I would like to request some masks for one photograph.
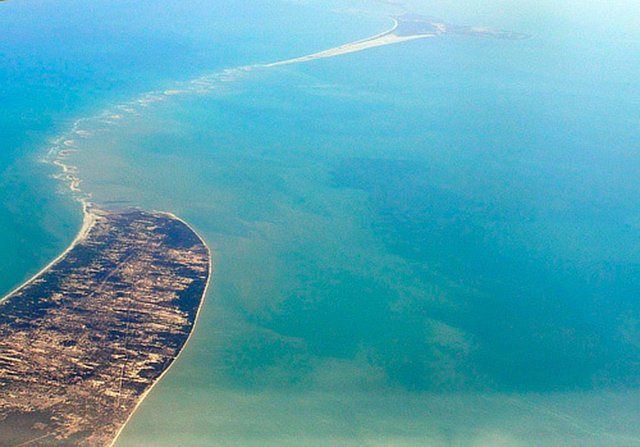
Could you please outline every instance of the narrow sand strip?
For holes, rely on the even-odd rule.
[[[58,256],[29,279],[21,284],[1,298],[0,299],[0,303],[4,301],[19,290],[28,285],[53,266],[57,262],[60,260],[80,242],[86,238],[89,232],[95,223],[99,219],[99,215],[96,212],[89,210],[89,203],[85,201],[82,201],[83,213],[83,223],[77,235],[70,245]]]
[[[385,34],[381,36],[347,44],[327,50],[296,58],[263,65],[263,67],[272,67],[291,64],[302,63],[314,60],[333,57],[337,56],[361,51],[380,46],[395,44],[412,40],[424,38],[433,37],[435,34],[427,34],[407,36],[400,36],[393,34]]]

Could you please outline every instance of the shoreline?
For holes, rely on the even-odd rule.
[[[45,266],[36,273],[16,287],[0,298],[0,304],[5,301],[21,289],[29,285],[58,262],[84,239],[85,239],[94,225],[100,217],[98,214],[89,210],[91,205],[85,201],[81,201],[82,205],[83,219],[81,227],[75,237],[65,250],[63,251]]]
[[[192,328],[184,344],[176,356],[170,364],[144,393],[140,396],[139,400],[127,418],[118,430],[108,447],[115,447],[118,440],[124,430],[152,390],[163,380],[165,376],[175,365],[187,347],[196,330],[204,303],[208,294],[213,274],[213,261],[212,252],[209,246],[199,232],[195,230],[192,226],[183,219],[173,213],[154,210],[151,212],[167,215],[181,222],[191,230],[195,234],[205,247],[207,251],[209,259],[209,273],[200,303],[196,311]]]
[[[44,160],[63,171],[57,176],[58,180],[65,184],[72,196],[81,203],[83,216],[82,223],[75,237],[65,249],[36,273],[0,298],[1,304],[16,293],[33,282],[62,259],[81,242],[85,239],[100,217],[99,209],[94,208],[87,195],[83,196],[76,167],[65,162],[70,147],[74,146],[74,142],[63,136],[61,141],[56,141],[55,149],[51,150],[49,154],[54,159]],[[199,323],[204,303],[210,290],[214,270],[212,251],[202,235],[193,226],[172,212],[154,210],[150,212],[166,215],[179,221],[192,231],[206,248],[209,258],[209,272],[201,300],[195,314],[193,326],[183,346],[171,363],[140,397],[134,408],[116,432],[108,447],[115,447],[122,434],[147,397],[172,369],[181,357],[195,333]],[[401,42],[412,38],[400,38],[396,41],[386,42],[378,40],[391,35],[398,26],[398,21],[392,17],[393,23],[392,27],[378,34],[332,48],[296,58],[265,64],[257,64],[252,67],[268,68],[280,65],[300,63],[322,58],[332,57],[378,46]],[[78,133],[78,125],[83,119],[75,121],[70,133]],[[171,95],[187,93],[183,90],[170,90]]]
[[[0,299],[1,303],[25,286],[31,284],[34,280],[57,262],[86,237],[99,215],[89,209],[93,205],[89,200],[91,195],[77,196],[82,193],[80,186],[81,180],[78,175],[77,168],[64,162],[69,154],[68,150],[75,145],[75,141],[66,138],[70,134],[87,135],[86,131],[79,129],[79,124],[88,118],[82,118],[75,120],[69,132],[65,132],[56,140],[53,148],[49,150],[49,156],[55,156],[51,159],[44,159],[43,162],[51,164],[59,168],[62,172],[54,177],[66,185],[76,200],[81,203],[83,216],[82,225],[77,234],[67,248],[40,270],[4,295]],[[283,60],[265,64],[256,64],[251,66],[238,68],[268,68],[278,66],[305,62],[317,59],[332,57],[353,52],[366,50],[373,47],[397,43],[430,36],[396,36],[397,40],[389,42],[376,42],[378,40],[391,35],[399,27],[399,21],[393,17],[389,18],[394,22],[392,27],[378,34],[335,47],[295,58]],[[207,248],[211,257],[210,248],[205,242],[203,237],[188,223],[171,212],[153,211],[171,216],[180,221],[193,231]],[[163,90],[165,95],[177,95],[189,92],[184,90],[172,89],[174,90]],[[371,42],[375,42],[373,45],[366,45]],[[67,149],[61,149],[60,145]]]
[[[138,401],[127,418],[120,427],[108,447],[114,447],[122,433],[146,398],[155,387],[173,367],[179,359],[191,340],[196,330],[201,313],[202,308],[210,288],[213,274],[213,260],[212,251],[202,235],[191,225],[183,219],[171,212],[152,210],[151,213],[167,216],[180,222],[186,226],[198,239],[206,249],[208,256],[208,275],[199,305],[195,312],[194,321],[190,332],[182,347],[171,363],[149,387],[140,397]],[[27,280],[22,283],[0,299],[1,304],[25,287],[31,284],[43,274],[63,258],[81,242],[86,238],[99,219],[101,218],[99,210],[91,209],[91,204],[82,200],[83,222],[74,240],[68,245],[66,249],[39,271]]]
[[[431,36],[411,36],[403,37],[397,36],[398,40],[388,41],[383,40],[387,37],[393,36],[393,32],[398,28],[399,22],[395,17],[390,17],[393,22],[392,27],[378,34],[324,50],[301,56],[265,64],[258,64],[257,67],[267,68],[300,63],[342,55],[366,50],[372,48],[401,42]]]
[[[133,416],[154,387],[173,366],[191,340],[201,314],[203,303],[210,289],[211,279],[213,272],[213,262],[212,251],[203,238],[189,223],[170,212],[152,211],[145,211],[140,208],[127,208],[119,210],[107,211],[83,203],[84,220],[74,241],[55,259],[42,269],[40,273],[31,278],[18,288],[3,298],[3,302],[8,299],[12,300],[8,304],[12,306],[24,297],[30,298],[47,295],[48,299],[61,293],[68,302],[75,303],[75,298],[73,294],[76,286],[73,281],[65,283],[61,289],[50,291],[49,282],[65,272],[65,256],[70,256],[71,250],[93,250],[99,260],[102,253],[109,253],[114,246],[119,260],[116,269],[111,271],[107,278],[134,256],[125,249],[128,243],[130,247],[139,246],[152,260],[175,259],[182,263],[180,256],[186,257],[184,262],[186,267],[193,269],[187,272],[173,274],[173,268],[165,268],[165,274],[169,277],[178,280],[177,285],[183,284],[182,279],[197,280],[199,292],[195,295],[192,294],[190,299],[197,299],[197,306],[189,305],[188,313],[191,318],[180,323],[183,340],[180,344],[170,349],[174,351],[169,358],[170,362],[164,364],[163,368],[153,380],[146,380],[146,389],[139,394],[135,393],[130,396],[128,404],[122,407],[122,413],[127,417],[123,420],[113,414],[109,418],[110,411],[104,411],[108,406],[103,406],[99,399],[93,401],[96,405],[93,411],[87,411],[86,404],[81,392],[71,392],[70,398],[66,404],[71,410],[72,414],[77,414],[82,421],[85,413],[89,421],[94,421],[104,418],[103,423],[95,427],[103,425],[106,431],[96,436],[97,445],[106,446],[114,445]],[[80,278],[87,278],[88,283],[84,287],[84,294],[78,305],[80,310],[85,309],[78,315],[87,314],[87,309],[92,309],[91,304],[87,307],[86,303],[102,302],[98,305],[94,304],[93,312],[97,315],[104,315],[107,321],[117,322],[123,317],[116,311],[107,311],[118,304],[113,300],[118,297],[117,284],[114,289],[107,289],[104,294],[100,292],[107,279],[101,279],[98,273],[93,272],[81,274]],[[135,275],[129,275],[129,278],[120,279],[120,284],[129,284],[128,290],[130,291],[128,299],[133,302],[148,303],[145,299],[144,291],[135,285],[135,280],[131,282]],[[14,386],[18,394],[27,396],[27,404],[30,408],[32,402],[36,409],[41,408],[37,405],[48,405],[46,396],[42,399],[35,402],[31,401],[29,387],[25,388],[25,393],[20,394],[21,386],[27,386],[28,382],[22,382],[18,380]],[[114,368],[120,368],[118,358],[114,356],[108,360],[97,363],[96,371],[109,372],[111,377]],[[64,323],[59,322],[58,329],[51,330],[49,339],[56,339],[58,335],[64,339],[77,330],[75,329],[64,328]],[[166,240],[167,248],[173,248],[177,251],[183,250],[178,241],[183,239],[192,245],[185,246],[183,255],[170,255],[164,254],[156,247],[164,245]],[[147,318],[142,318],[134,324],[143,325],[150,321],[155,321],[155,311],[141,303],[140,312],[150,312]],[[166,304],[166,311],[169,316],[165,318],[165,322],[172,322],[181,312],[179,307],[174,308]],[[157,243],[152,242],[148,244],[145,238],[147,229],[155,234],[154,228],[161,228],[160,236],[156,237]],[[16,347],[22,344],[19,338],[11,338],[12,334],[11,329],[7,329],[6,333],[9,341],[3,344],[3,349],[8,348],[10,353],[11,343],[19,343]],[[120,225],[125,231],[123,236],[116,232],[114,238],[103,238],[103,234],[110,234],[110,230]],[[61,382],[55,381],[50,385],[46,380],[46,375],[43,382],[37,382],[43,384],[38,390],[45,386],[69,385],[74,382]],[[46,353],[49,348],[42,345],[42,338],[39,342],[42,347],[35,349],[34,353],[42,352]],[[139,352],[143,353],[154,344],[142,343]],[[170,302],[161,292],[157,303]],[[26,359],[20,363],[24,365],[39,367],[38,360],[32,366]],[[107,394],[112,395],[116,388],[112,386],[105,388]],[[82,266],[76,268],[74,263],[69,272],[81,272]],[[118,344],[104,352],[117,353]],[[14,413],[18,414],[25,411],[15,404]],[[81,325],[77,333],[81,338],[85,332]],[[55,425],[54,433],[62,427],[69,427],[68,425]],[[182,235],[176,243],[173,234]],[[55,363],[54,358],[49,358],[46,364]],[[61,346],[54,343],[53,352]],[[158,332],[158,340],[162,340],[162,332]],[[61,352],[59,358],[67,358]],[[141,230],[140,221],[145,229]],[[144,337],[137,342],[144,342]],[[48,437],[53,432],[44,434]],[[129,327],[128,321],[126,325],[126,331]],[[172,253],[172,249],[165,253]],[[157,239],[162,236],[166,239]],[[129,317],[127,309],[127,322]],[[124,365],[122,371],[124,378]],[[171,311],[175,314],[172,318]],[[83,363],[78,363],[82,368]],[[110,271],[114,267],[108,267]],[[152,271],[158,271],[150,267]],[[36,380],[40,376],[35,375]],[[142,267],[146,266],[143,261]],[[85,305],[81,304],[84,299]],[[47,398],[51,399],[50,393]],[[207,256],[206,261],[203,256]],[[201,275],[206,274],[206,278]],[[46,291],[41,293],[41,289]],[[154,334],[153,330],[149,333]],[[135,265],[130,263],[126,265]],[[85,320],[89,322],[94,320]]]
[[[81,203],[83,216],[81,227],[73,240],[61,253],[28,279],[0,298],[0,304],[33,282],[62,259],[81,242],[86,238],[100,217],[101,211],[89,201],[91,196],[83,192],[80,187],[80,179],[76,167],[65,162],[76,142],[67,138],[67,133],[63,135],[49,154],[53,159],[46,160],[62,171],[56,178],[68,187],[72,197]],[[400,24],[397,19],[390,17],[393,22],[392,27],[375,35],[317,52],[298,57],[265,64],[257,64],[243,68],[247,70],[251,68],[268,68],[283,65],[295,64],[357,52],[380,46],[388,45],[432,36],[428,35],[401,36],[393,34]],[[192,231],[206,248],[209,259],[209,273],[201,299],[195,314],[192,328],[184,344],[171,363],[149,387],[140,396],[137,403],[117,431],[108,446],[115,447],[122,434],[147,397],[171,370],[181,357],[195,334],[200,320],[204,303],[210,290],[214,268],[212,251],[203,236],[192,226],[183,219],[170,212],[154,210],[150,212],[169,216],[179,221]],[[78,126],[83,118],[75,121],[69,133],[85,136],[92,135]],[[162,90],[163,96],[171,96],[192,93],[192,90],[176,89]],[[146,106],[147,102],[142,103],[140,98],[137,102],[142,106]],[[142,98],[153,94],[149,93]]]

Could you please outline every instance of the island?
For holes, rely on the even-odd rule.
[[[497,38],[511,40],[521,40],[529,38],[529,35],[510,31],[496,30],[486,27],[479,27],[456,25],[451,24],[434,17],[408,13],[400,16],[396,16],[396,27],[388,33],[400,37],[431,37],[443,34],[455,34]]]
[[[135,408],[174,361],[190,338],[211,274],[211,255],[204,241],[184,222],[172,214],[131,209],[120,211],[102,211],[95,209],[85,211],[85,224],[82,232],[67,251],[37,275],[0,302],[0,446],[20,446],[111,446]]]
[[[495,38],[513,40],[522,40],[531,37],[526,34],[507,31],[496,30],[486,27],[478,27],[455,25],[450,24],[437,18],[410,13],[391,17],[393,24],[392,28],[380,34],[326,50],[296,58],[276,62],[263,65],[265,67],[270,67],[300,63],[352,53],[380,46],[400,43],[412,40],[434,37],[445,34],[452,34]]]

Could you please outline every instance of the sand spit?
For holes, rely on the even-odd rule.
[[[395,44],[423,38],[433,37],[435,34],[426,35],[400,36],[393,34],[386,34],[386,35],[378,37],[344,45],[334,48],[309,55],[264,65],[264,67],[272,67],[293,64],[302,63],[319,59],[329,58],[351,53],[362,51],[380,46]]]

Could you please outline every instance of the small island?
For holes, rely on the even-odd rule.
[[[526,34],[492,29],[485,27],[453,25],[436,18],[417,14],[409,13],[391,17],[393,24],[392,28],[380,34],[333,48],[304,56],[263,65],[265,67],[270,67],[300,63],[342,55],[361,51],[380,46],[395,44],[417,39],[429,38],[447,34],[476,36],[512,40],[522,40],[531,37]]]
[[[395,17],[396,23],[396,27],[388,33],[401,37],[420,36],[429,37],[444,34],[458,34],[489,37],[512,40],[522,40],[531,37],[526,34],[508,31],[496,30],[486,27],[478,27],[455,25],[447,23],[437,18],[415,14],[405,14],[400,16]]]
[[[204,296],[211,272],[210,252],[201,238],[185,223],[171,214],[133,209],[117,212],[87,211],[84,230],[68,250],[38,275],[0,301],[0,446],[110,446],[145,395],[178,356],[191,334]]]

